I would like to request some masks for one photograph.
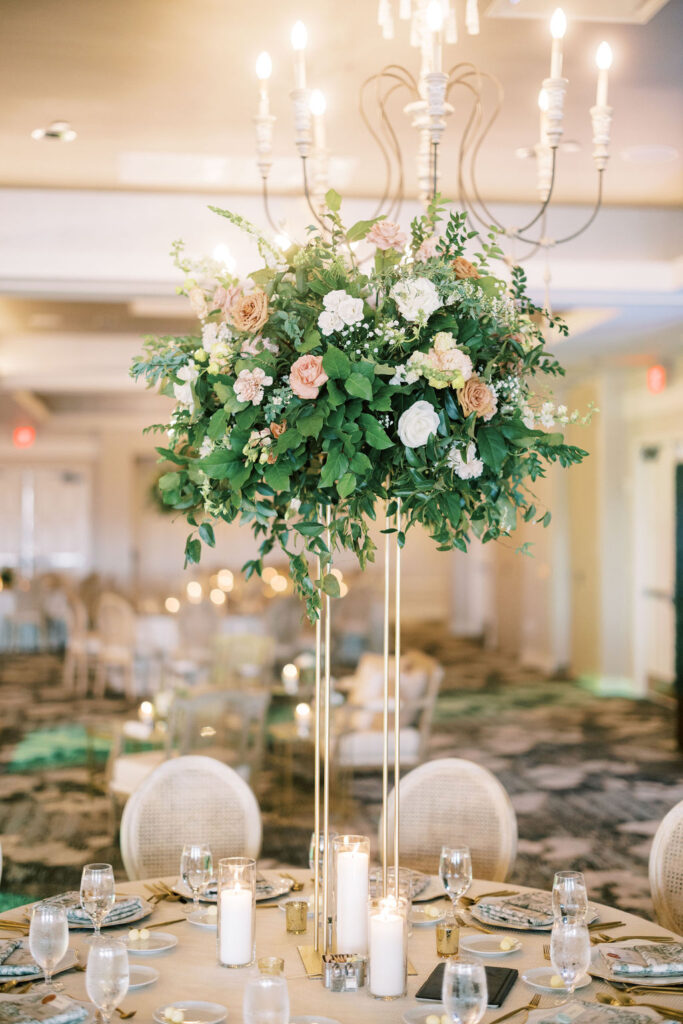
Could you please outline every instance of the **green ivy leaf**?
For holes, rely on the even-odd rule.
[[[346,379],[351,371],[351,364],[347,355],[339,349],[332,345],[329,345],[323,357],[323,368],[330,379]]]
[[[340,448],[335,448],[329,452],[321,473],[320,482],[322,486],[332,486],[346,471],[349,464],[348,459]]]
[[[324,524],[312,522],[303,522],[295,524],[294,529],[303,536],[316,537],[320,536],[323,532],[325,528]]]
[[[211,547],[215,547],[215,538],[213,526],[208,522],[202,522],[199,527],[199,536],[204,542],[206,544]]]
[[[344,385],[346,390],[351,396],[361,398],[371,402],[372,399],[372,386],[370,381],[367,376],[363,375],[362,373],[354,372],[345,380]]]
[[[159,478],[158,485],[161,491],[173,490],[180,486],[181,478],[180,474],[176,472],[169,472],[164,474]]]
[[[199,563],[201,556],[201,543],[198,539],[194,538],[194,540],[191,534],[187,539],[185,549],[185,565],[190,564],[195,564]]]
[[[321,584],[321,590],[327,595],[334,598],[338,598],[340,595],[340,588],[339,581],[336,576],[330,573],[322,577]]]
[[[384,219],[384,216],[368,220],[361,220],[357,222],[347,231],[346,238],[349,243],[355,242],[365,238],[372,227],[378,221]]]
[[[239,465],[241,460],[237,453],[231,450],[225,449],[218,449],[199,461],[199,466],[211,479],[224,479],[230,476],[234,471],[234,467]]]
[[[337,213],[340,209],[342,201],[340,194],[333,189],[330,189],[325,195],[325,202],[328,208],[333,212]]]
[[[394,444],[377,420],[369,414],[360,414],[359,421],[364,430],[365,437],[369,445],[378,450],[383,450],[393,446]]]
[[[346,498],[354,491],[356,484],[356,477],[352,472],[347,472],[341,477],[336,486],[337,492],[341,498]]]
[[[324,420],[322,412],[311,406],[305,408],[302,414],[299,415],[296,422],[296,427],[299,433],[304,437],[317,437],[323,426]]]
[[[476,440],[480,455],[485,464],[496,473],[501,469],[504,460],[507,454],[507,448],[505,440],[500,431],[494,427],[481,427],[477,433]]]
[[[370,472],[372,469],[372,464],[369,458],[362,452],[356,452],[351,459],[350,467],[353,472],[359,475],[363,475]]]
[[[264,476],[267,483],[274,491],[279,492],[289,490],[290,472],[287,466],[279,462],[266,466]]]
[[[207,432],[208,437],[213,441],[217,441],[225,434],[227,425],[227,414],[224,408],[220,408],[211,416]]]
[[[303,338],[298,340],[295,344],[297,351],[303,354],[311,351],[317,347],[320,343],[321,337],[319,332],[313,328],[309,328],[304,334]]]

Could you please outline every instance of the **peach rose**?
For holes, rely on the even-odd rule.
[[[486,421],[490,420],[497,410],[497,397],[490,387],[477,376],[472,376],[463,387],[457,390],[456,394],[464,415],[468,417],[473,412]]]
[[[367,236],[367,241],[375,244],[378,249],[383,250],[393,249],[399,251],[405,246],[407,240],[405,235],[398,224],[385,220],[376,222],[372,227]]]
[[[220,285],[215,289],[211,303],[211,310],[220,310],[224,315],[228,315],[232,305],[238,298],[242,297],[244,293],[241,286],[232,286],[228,289]]]
[[[415,260],[419,262],[425,263],[427,259],[432,258],[437,255],[437,246],[439,239],[434,235],[423,240],[415,254]]]
[[[463,257],[459,257],[454,260],[452,264],[455,274],[458,279],[473,278],[479,278],[479,273],[476,267],[468,260]]]
[[[255,333],[264,325],[268,318],[268,300],[265,292],[259,290],[239,297],[232,302],[229,311],[229,317],[237,330]]]
[[[289,377],[289,383],[295,395],[303,399],[314,399],[318,396],[320,387],[329,379],[322,367],[322,356],[308,354],[300,357],[292,365]]]
[[[274,438],[278,438],[285,432],[287,428],[286,420],[281,423],[273,422],[270,423],[270,430]]]

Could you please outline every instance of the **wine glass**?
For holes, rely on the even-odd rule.
[[[457,902],[470,888],[472,881],[472,867],[470,850],[467,846],[455,847],[443,846],[441,852],[439,867],[439,873],[445,889],[451,900],[455,910],[457,906]]]
[[[113,1013],[128,991],[129,983],[129,962],[127,948],[121,941],[99,936],[93,940],[89,954],[86,969],[86,990],[90,999],[100,1012],[104,1024],[109,1024]]]
[[[80,889],[80,902],[83,909],[93,922],[95,938],[100,935],[101,927],[104,920],[115,904],[115,890],[114,875],[112,865],[105,863],[94,863],[83,866]]]
[[[289,1024],[289,999],[287,981],[283,976],[261,974],[249,979],[245,987],[243,1001],[243,1012],[244,1024]]]
[[[552,965],[556,972],[562,977],[565,987],[571,995],[574,991],[577,982],[587,971],[591,961],[591,948],[589,931],[584,921],[569,921],[557,918],[553,926],[551,935],[550,952]]]
[[[555,873],[552,894],[552,902],[555,919],[561,918],[565,920],[580,921],[586,921],[588,906],[588,901],[586,883],[582,872],[576,871],[563,871]]]
[[[454,957],[448,959],[445,964],[442,992],[442,999],[445,1009],[453,1024],[478,1024],[486,1011],[488,998],[487,982],[485,968],[482,962],[474,958]]]
[[[43,968],[45,989],[52,987],[52,974],[55,968],[61,961],[68,950],[69,936],[67,915],[64,907],[48,902],[36,904],[32,911],[29,932],[29,947],[31,955],[38,965]]]
[[[192,892],[195,912],[199,910],[199,891],[213,878],[213,866],[211,850],[207,845],[199,844],[186,844],[183,848],[181,856],[180,871],[182,879]]]
[[[324,832],[320,830],[319,837],[319,867],[320,877],[322,877],[323,870],[324,850]],[[315,832],[312,832],[309,847],[309,869],[314,873],[315,865],[314,849],[315,841]],[[329,831],[330,859],[331,857],[332,844],[337,835],[336,832]]]

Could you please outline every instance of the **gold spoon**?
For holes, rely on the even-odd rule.
[[[302,891],[304,887],[304,883],[295,879],[291,874],[279,871],[280,877],[290,880],[292,882],[291,889],[292,892],[297,892]]]
[[[618,995],[599,992],[596,996],[597,1001],[603,1004],[618,1007],[630,1007],[645,1006],[665,1014],[678,1020],[683,1020],[683,1011],[670,1008],[658,1004],[647,1002],[639,1002],[626,995]]]
[[[490,892],[473,898],[465,896],[459,898],[459,902],[467,907],[475,905],[481,901],[489,898],[500,897],[506,897],[518,895],[518,892],[509,890],[499,890],[501,891]]]

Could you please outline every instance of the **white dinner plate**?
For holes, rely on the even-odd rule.
[[[489,957],[505,957],[522,949],[522,943],[515,937],[506,937],[515,944],[509,949],[501,949],[500,945],[501,937],[497,935],[490,936],[484,935],[461,937],[459,944],[461,948],[478,955]]]
[[[527,983],[530,987],[540,992],[558,995],[565,995],[569,992],[564,986],[560,987],[555,987],[551,985],[551,978],[558,973],[552,966],[527,969],[521,976],[523,981]],[[591,984],[591,977],[587,974],[580,977],[575,984],[575,989],[581,989]]]
[[[604,943],[592,947],[590,972],[593,976],[616,982],[649,987],[676,986],[683,985],[683,974],[666,976],[626,975],[615,975],[609,968],[600,954],[602,948],[613,948],[618,945],[627,946],[648,944],[640,940],[627,940],[622,943]]]
[[[491,927],[507,930],[550,932],[552,928],[552,921],[544,926],[531,926],[519,922],[495,920],[486,915],[481,904],[475,904],[468,908],[464,915],[466,919],[468,914],[477,921]],[[587,924],[598,920],[599,916],[597,909],[592,903],[588,907]],[[489,903],[503,903],[506,898],[496,898],[485,901]]]
[[[408,918],[409,924],[418,927],[427,927],[434,926],[445,919],[445,909],[441,907],[436,907],[432,908],[430,904],[426,906],[420,906],[412,907],[408,914]],[[433,909],[434,911],[433,917],[428,911]]]
[[[154,908],[148,901],[142,899],[142,905],[140,909],[132,912],[127,916],[110,923],[106,923],[106,919],[101,928],[105,929],[128,926],[151,915]],[[91,921],[75,923],[69,920],[69,930],[93,930],[94,927]],[[129,897],[122,896],[117,898],[116,902],[123,901]]]
[[[217,930],[217,914],[209,915],[205,909],[200,909],[191,913],[188,918],[189,923],[197,927],[215,931]]]
[[[566,1011],[574,1009],[578,1013],[578,1008],[586,1005],[576,1001],[564,1003],[558,1006],[535,1010],[529,1013],[526,1024],[540,1024],[540,1022],[553,1022],[553,1024],[564,1024]],[[620,1019],[624,1020],[624,1024],[628,1024],[632,1017],[637,1015],[639,1019],[646,1017],[651,1020],[661,1022],[663,1017],[656,1012],[644,1006],[634,1008],[624,1007],[620,1008]],[[596,1010],[600,1009],[600,1004],[591,1003],[591,1009]]]
[[[173,948],[177,945],[179,939],[175,935],[165,932],[152,929],[148,938],[143,940],[138,939],[130,940],[126,935],[125,940],[129,954],[148,956],[157,955]]]
[[[414,1007],[404,1012],[402,1020],[404,1024],[425,1024],[429,1017],[433,1015],[440,1019],[442,1014],[445,1014],[445,1006],[440,1003],[430,1003],[428,1006]]]
[[[268,875],[267,877],[271,887],[267,892],[260,891],[257,885],[255,900],[258,902],[273,900],[289,892],[293,883],[291,879],[286,878],[276,875]],[[192,893],[188,886],[186,886],[182,879],[178,879],[172,887],[174,892],[187,898],[192,900]],[[217,903],[217,894],[199,894],[199,901],[206,903]]]
[[[167,1003],[155,1009],[153,1015],[154,1021],[158,1024],[169,1024],[164,1014],[169,1006],[183,1011],[184,1019],[183,1024],[219,1024],[227,1018],[227,1008],[223,1005],[210,1002],[189,1000],[178,1000],[171,1003]]]
[[[41,968],[35,967],[32,969],[27,969],[26,973],[11,975],[0,975],[0,984],[4,984],[11,981],[16,981],[20,982],[44,978],[44,973]],[[69,948],[65,955],[53,971],[54,975],[71,969],[78,964],[78,957],[74,949]],[[25,944],[25,948],[28,948],[28,938],[24,939]]]
[[[304,1014],[306,1015],[297,1015],[290,1018],[289,1024],[340,1024],[339,1020],[325,1016]]]
[[[149,966],[137,964],[129,964],[129,991],[141,989],[146,987],[156,982],[160,978],[159,971]]]

